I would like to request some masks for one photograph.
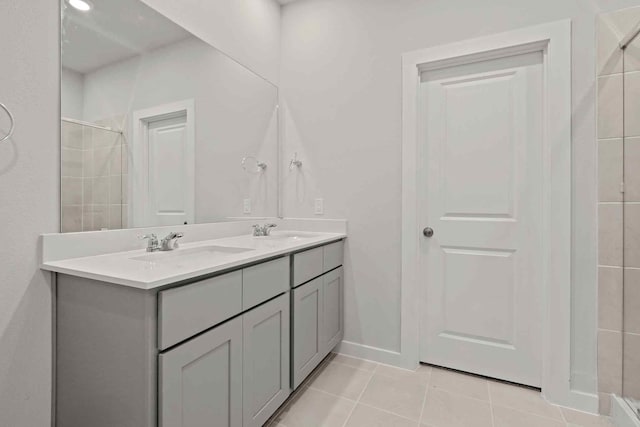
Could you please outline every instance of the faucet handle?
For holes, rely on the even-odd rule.
[[[264,225],[264,235],[268,236],[270,233],[271,229],[277,227],[277,225],[272,223]]]
[[[251,227],[253,227],[253,236],[266,236],[267,234],[267,227],[262,225],[256,224],[255,224]]]
[[[156,234],[152,233],[144,235],[138,235],[138,239],[142,240],[147,239],[148,239],[147,252],[151,252],[155,251],[159,249],[158,240]]]

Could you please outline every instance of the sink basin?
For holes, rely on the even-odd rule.
[[[176,261],[182,261],[187,259],[191,260],[198,259],[208,259],[213,257],[226,256],[250,251],[254,249],[209,245],[211,246],[206,246],[182,249],[180,248],[173,251],[151,253],[146,255],[138,256],[130,258],[132,260],[146,262],[166,262],[170,263]]]
[[[317,233],[289,231],[283,231],[279,232],[273,232],[267,236],[255,237],[259,239],[270,240],[283,241],[285,240],[290,241],[294,241],[307,239],[317,237]]]

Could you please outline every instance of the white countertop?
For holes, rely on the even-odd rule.
[[[154,252],[160,255],[156,261],[140,261],[133,258],[149,255],[144,249],[85,257],[43,262],[41,268],[45,270],[147,290],[169,284],[210,274],[277,256],[287,254],[348,237],[343,233],[309,232],[296,232],[302,238],[278,240],[247,235],[194,242],[181,245],[179,249],[171,252]],[[252,249],[244,252],[205,256],[184,256],[164,264],[161,259],[169,254],[178,254],[182,251],[211,245],[227,247]],[[272,233],[277,236],[278,232]]]

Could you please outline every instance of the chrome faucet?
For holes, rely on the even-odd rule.
[[[160,248],[156,234],[152,233],[150,233],[151,234],[137,236],[140,239],[148,239],[148,244],[146,250],[148,252],[153,252],[158,251],[161,249]]]
[[[178,232],[172,232],[162,239],[161,244],[160,250],[165,251],[170,251],[178,248],[179,247],[178,243],[178,239],[182,238],[185,234]]]
[[[277,225],[275,224],[267,224],[260,226],[262,225],[255,224],[257,225],[253,225],[253,236],[259,237],[260,236],[269,236],[270,234],[271,229],[277,227]]]

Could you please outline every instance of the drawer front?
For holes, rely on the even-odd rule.
[[[294,278],[293,283],[293,287],[296,287],[316,277],[320,276],[323,272],[323,263],[324,253],[323,246],[309,250],[294,254],[293,269],[293,274]]]
[[[174,345],[225,320],[238,314],[242,311],[242,271],[238,271],[208,279],[188,285],[159,292],[158,305],[159,303],[158,336],[159,348],[162,350]]]
[[[343,252],[344,242],[340,241],[324,246],[323,249],[323,273],[331,270],[342,265],[343,263]]]
[[[290,267],[289,256],[263,263],[243,269],[242,287],[243,291],[243,310],[251,308],[288,290],[289,288],[289,275]]]

